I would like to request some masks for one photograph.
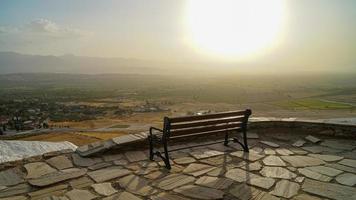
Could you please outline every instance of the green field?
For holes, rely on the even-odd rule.
[[[345,103],[333,102],[317,99],[295,99],[297,100],[283,101],[276,103],[278,106],[289,109],[307,109],[326,110],[347,109],[353,109],[354,107],[355,106]]]

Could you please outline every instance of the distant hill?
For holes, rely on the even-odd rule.
[[[58,56],[25,55],[13,52],[0,52],[0,74],[17,73],[72,73],[91,74],[114,73],[140,73],[147,74],[160,72],[165,63],[135,59],[117,58],[110,58],[88,57],[70,55]]]

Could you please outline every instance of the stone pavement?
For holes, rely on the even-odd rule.
[[[274,200],[282,199],[303,200],[318,200],[322,199],[349,200],[356,199],[356,144],[354,140],[337,139],[332,137],[286,133],[283,137],[270,136],[274,133],[266,134],[254,133],[249,142],[251,148],[249,153],[242,152],[238,144],[232,144],[228,147],[218,144],[202,147],[172,152],[172,169],[168,171],[161,160],[149,161],[147,149],[114,149],[89,157],[83,157],[79,152],[61,151],[44,154],[42,156],[32,157],[17,163],[6,163],[0,166],[0,199],[16,200],[29,199],[44,199],[81,200],[85,199],[126,200],[138,200],[142,199],[161,200],[209,199]],[[116,143],[133,140],[141,137],[137,135],[117,139]],[[94,148],[109,148],[104,144],[92,144]]]

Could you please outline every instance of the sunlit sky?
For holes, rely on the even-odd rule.
[[[74,0],[33,0],[29,1],[15,0],[0,0],[0,51],[12,51],[26,54],[55,55],[71,54],[87,56],[136,58],[140,59],[170,61],[175,62],[214,62],[245,63],[294,68],[356,68],[356,1],[352,0],[281,0],[265,1],[254,0],[252,4],[246,5],[248,1],[216,0],[193,0],[189,1],[165,0]],[[247,5],[250,12],[245,12]]]

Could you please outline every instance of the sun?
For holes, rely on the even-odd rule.
[[[190,44],[201,52],[217,56],[232,58],[242,58],[257,54],[264,51],[278,43],[282,33],[285,20],[285,0],[187,0],[186,16],[187,32]]]

